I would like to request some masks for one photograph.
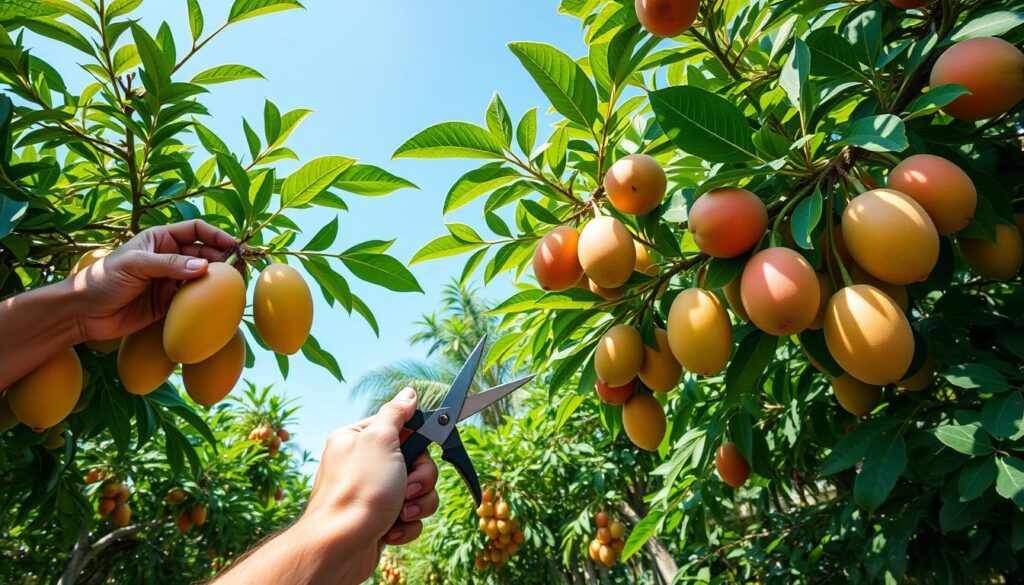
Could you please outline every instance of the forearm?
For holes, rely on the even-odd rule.
[[[359,533],[359,524],[357,520],[337,522],[335,528],[304,515],[298,522],[251,551],[222,576],[215,580],[213,585],[308,585],[324,583],[354,585],[362,583],[373,569],[364,567],[367,561],[358,554],[360,540],[366,536]]]
[[[62,281],[51,285],[23,293],[0,301],[0,389],[5,388],[18,380],[60,350],[84,341],[75,306],[75,293],[69,281]]]

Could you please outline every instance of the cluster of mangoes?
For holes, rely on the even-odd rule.
[[[111,482],[103,484],[98,492],[100,496],[97,505],[98,516],[105,518],[109,517],[112,524],[119,527],[127,525],[131,518],[132,511],[127,501],[131,494],[129,487],[121,482]]]
[[[102,354],[117,350],[117,368],[123,385],[128,392],[139,395],[151,393],[167,381],[180,363],[184,387],[196,403],[210,407],[226,397],[240,378],[246,359],[246,343],[240,327],[246,302],[246,283],[241,273],[229,264],[214,261],[203,276],[187,282],[175,293],[165,318],[122,338],[87,343],[89,347]],[[51,357],[4,392],[0,401],[0,422],[6,427],[9,417],[39,431],[52,428],[81,406],[84,374],[76,349],[69,347]],[[289,356],[299,351],[308,337],[312,323],[312,297],[308,286],[297,270],[285,264],[271,263],[256,278],[252,308],[255,325],[263,343],[275,352]],[[111,249],[95,249],[84,254],[70,270],[73,275],[85,270],[111,253]],[[5,416],[8,407],[12,416]]]
[[[262,423],[251,430],[247,436],[248,440],[257,441],[261,442],[267,449],[269,457],[276,457],[280,450],[282,444],[290,439],[290,432],[282,428],[275,431],[268,423]],[[282,499],[275,494],[276,499]]]
[[[378,569],[380,573],[379,585],[406,585],[406,578],[397,558],[393,556],[389,550],[385,550],[382,554],[378,565]]]
[[[595,562],[599,562],[610,568],[617,562],[625,544],[625,526],[616,520],[611,520],[609,514],[603,511],[598,511],[594,518],[597,529],[595,538],[590,541],[588,549],[590,559]]]
[[[206,522],[208,511],[204,504],[191,498],[186,491],[178,487],[174,487],[169,490],[163,499],[170,507],[175,516],[176,528],[183,533],[195,526],[200,527]]]
[[[485,490],[482,495],[482,501],[476,512],[479,519],[478,529],[486,535],[488,540],[487,546],[475,556],[475,566],[479,569],[484,569],[489,562],[498,567],[507,564],[510,558],[516,554],[524,539],[524,534],[517,519],[513,518],[509,506],[499,494],[496,498],[492,490]]]

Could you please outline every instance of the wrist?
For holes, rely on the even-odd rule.
[[[55,318],[52,322],[53,331],[57,333],[57,337],[62,341],[64,347],[73,346],[90,340],[87,334],[83,318],[84,313],[80,302],[82,293],[75,288],[74,278],[68,278],[39,290],[48,292],[50,296],[49,304],[52,308],[52,314]]]

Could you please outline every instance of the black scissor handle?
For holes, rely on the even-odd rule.
[[[415,431],[423,426],[426,417],[422,410],[417,409],[414,413],[410,420],[405,423],[403,428],[400,433],[401,450],[406,464],[407,469],[411,469],[413,463],[428,447],[431,442],[431,440]]]

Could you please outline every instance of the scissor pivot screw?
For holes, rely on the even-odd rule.
[[[448,415],[446,414],[441,414],[438,416],[438,420],[439,424],[443,425],[447,425],[449,423],[450,419]]]

